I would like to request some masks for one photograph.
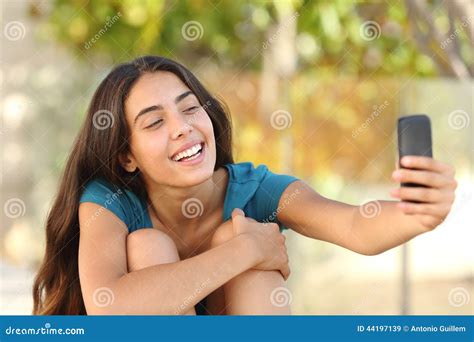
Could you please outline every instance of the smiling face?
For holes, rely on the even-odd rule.
[[[187,187],[199,184],[210,178],[213,173],[216,160],[216,151],[214,133],[211,120],[204,108],[190,89],[174,73],[163,71],[151,72],[141,76],[131,90],[125,104],[126,118],[130,133],[129,141],[130,151],[126,156],[121,156],[121,163],[128,172],[132,172],[138,168],[141,172],[146,184],[154,183],[161,185],[176,187]]]

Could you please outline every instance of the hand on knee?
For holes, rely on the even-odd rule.
[[[211,248],[217,247],[218,246],[228,241],[234,237],[232,223],[232,221],[228,220],[219,226],[214,233],[212,238],[211,241]]]

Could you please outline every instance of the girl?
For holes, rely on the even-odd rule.
[[[64,172],[56,198],[46,224],[46,255],[34,282],[34,314],[290,314],[289,304],[278,300],[290,273],[283,229],[289,228],[311,238],[327,241],[365,255],[374,255],[399,245],[424,232],[430,231],[442,222],[450,210],[456,186],[453,167],[430,158],[411,156],[401,161],[404,168],[395,171],[393,177],[396,182],[413,182],[427,186],[395,189],[391,194],[403,201],[376,201],[377,214],[366,214],[366,206],[354,206],[324,198],[302,181],[292,176],[272,173],[263,165],[255,167],[250,163],[233,163],[230,119],[223,105],[210,94],[189,70],[174,61],[162,57],[146,56],[118,66],[103,80],[93,96],[85,122],[75,142]]]

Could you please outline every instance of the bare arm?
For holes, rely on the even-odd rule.
[[[421,233],[422,229],[417,229],[418,224],[414,224],[413,218],[402,213],[396,206],[396,202],[384,201],[370,202],[362,206],[351,205],[326,198],[317,193],[308,185],[300,180],[289,185],[282,196],[281,203],[283,203],[286,196],[297,193],[293,200],[281,210],[278,216],[280,221],[295,231],[308,237],[333,243],[363,255],[374,255],[398,245]]]
[[[236,276],[257,264],[257,255],[251,252],[250,243],[246,236],[241,235],[222,245],[191,258],[174,263],[157,265],[129,273],[111,282],[110,287],[116,295],[115,304],[109,309],[122,314],[172,314],[186,312],[209,294]]]
[[[92,203],[84,203],[80,205],[79,216],[80,220],[79,269],[82,293],[88,314],[172,314],[187,311],[212,292],[239,274],[259,264],[262,260],[254,239],[248,234],[242,234],[233,238],[227,242],[199,255],[179,262],[152,266],[144,269],[128,273],[127,269],[126,246],[127,228],[112,212]]]
[[[454,192],[456,185],[454,178],[454,169],[449,165],[429,158],[411,156],[413,163],[408,166],[417,170],[401,169],[395,172],[393,177],[396,182],[412,182],[425,185],[426,188],[409,188],[403,187],[392,191],[392,196],[400,198],[403,202],[393,201],[372,201],[360,206],[351,205],[325,198],[312,189],[309,185],[301,181],[294,182],[288,186],[280,200],[278,218],[283,224],[308,237],[330,242],[365,255],[375,255],[399,245],[422,233],[432,230],[442,222],[449,212],[454,199]],[[406,200],[416,200],[424,203],[411,203]]]

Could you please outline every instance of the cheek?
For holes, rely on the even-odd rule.
[[[199,115],[198,120],[196,120],[196,122],[195,127],[201,132],[205,135],[205,137],[209,144],[214,145],[215,145],[214,131],[213,128],[212,122],[208,114],[204,111],[203,112],[203,113]]]
[[[134,154],[137,160],[141,167],[146,169],[151,166],[156,165],[157,160],[162,161],[168,158],[168,155],[166,149],[166,139],[162,137],[164,135],[157,132],[153,132],[150,136],[143,137],[135,140],[135,145]]]

